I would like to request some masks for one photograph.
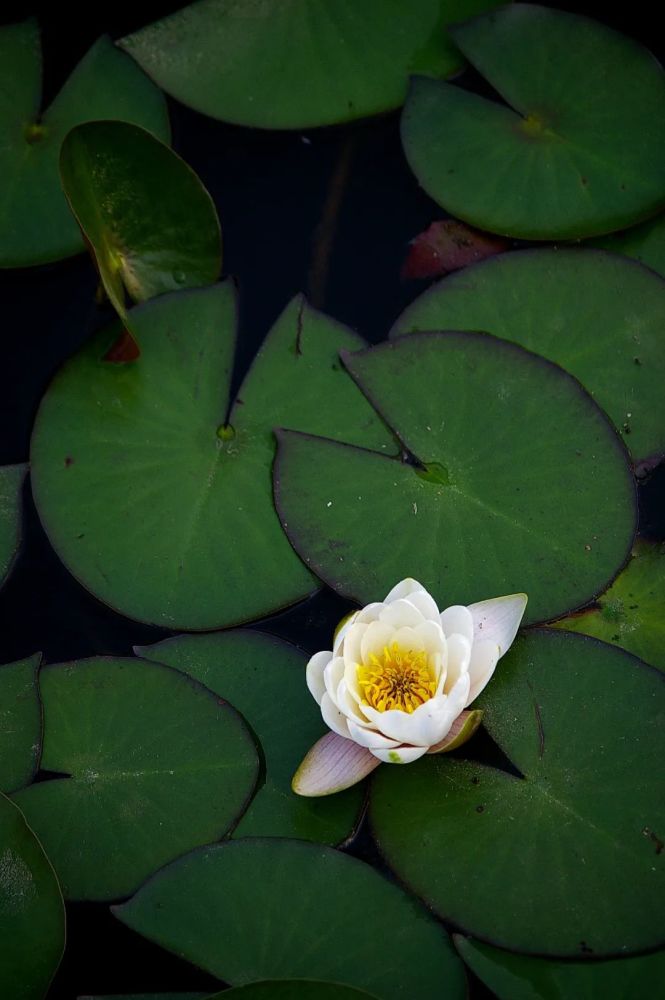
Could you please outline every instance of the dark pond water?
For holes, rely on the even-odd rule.
[[[424,282],[402,282],[400,272],[409,240],[443,213],[420,189],[405,163],[399,142],[397,114],[347,127],[297,133],[264,133],[223,125],[170,102],[174,146],[201,177],[215,199],[223,225],[226,274],[236,277],[240,296],[240,340],[235,378],[238,383],[270,326],[292,295],[305,289],[313,303],[356,329],[371,342],[382,340],[395,317],[424,287]],[[34,270],[0,272],[3,332],[0,366],[0,464],[26,461],[36,406],[52,374],[108,316],[93,304],[96,279],[90,262],[84,257]],[[28,495],[24,545],[12,577],[0,596],[1,662],[9,662],[41,649],[47,663],[104,653],[129,655],[133,645],[154,642],[169,633],[122,618],[98,602],[75,582],[51,551]],[[80,994],[216,988],[218,982],[144,941],[113,919],[105,906],[76,905],[69,908],[68,950],[49,997],[53,1000],[71,1000]],[[38,14],[44,30],[46,101],[50,99],[95,38],[104,31],[116,38],[183,4],[154,2],[101,5],[3,3],[0,7],[0,22]],[[349,607],[340,598],[326,592],[261,626],[312,651],[326,645],[332,628]],[[655,6],[644,2],[610,13],[602,3],[555,5],[590,14],[654,47],[657,39]],[[642,532],[664,538],[665,468],[661,467],[640,490]],[[362,830],[351,852],[376,863],[370,840]],[[490,996],[479,983],[472,983],[472,997]]]

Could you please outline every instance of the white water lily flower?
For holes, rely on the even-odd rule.
[[[333,649],[316,653],[309,661],[306,672],[307,684],[331,732],[318,741],[303,761],[293,779],[293,790],[302,795],[322,795],[345,789],[363,778],[381,762],[406,764],[424,755],[451,750],[465,742],[479,725],[482,712],[466,710],[488,683],[500,658],[515,639],[527,602],[526,594],[515,594],[464,606],[452,606],[440,612],[434,598],[415,580],[407,578],[392,589],[383,602],[375,602],[350,615],[337,630]]]

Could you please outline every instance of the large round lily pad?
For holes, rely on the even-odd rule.
[[[21,494],[24,480],[28,468],[27,463],[0,467],[0,587],[10,573],[21,540],[22,530],[22,511]]]
[[[261,744],[265,765],[265,780],[234,832],[234,836],[282,836],[337,844],[349,837],[357,820],[363,798],[360,786],[338,795],[317,799],[309,799],[293,794],[291,780],[302,759],[318,739],[328,730],[305,684],[306,656],[292,645],[266,634],[243,630],[203,636],[181,636],[136,650],[140,655],[172,666],[193,677],[232,704],[241,712]]]
[[[518,3],[484,14],[450,30],[457,46],[507,104],[443,82],[418,78],[414,82],[403,114],[402,135],[407,158],[423,188],[450,213],[484,230],[526,239],[565,239],[595,235],[630,226],[665,207],[665,73],[650,53],[635,42],[585,17],[536,5]]]
[[[445,931],[415,899],[364,863],[329,848],[292,840],[258,838],[225,842],[190,853],[159,872],[127,903],[113,908],[115,914],[131,928],[234,986],[260,979],[320,979],[365,989],[381,1000],[461,1000],[465,995],[464,972]]]
[[[144,129],[126,122],[86,122],[72,130],[64,140],[60,155],[60,171],[64,191],[95,258],[104,287],[116,310],[125,316],[125,290],[133,301],[140,302],[169,291],[211,284],[218,279],[221,266],[221,232],[216,210],[210,195],[192,169],[166,145]]]
[[[408,75],[415,72],[445,77],[462,68],[464,59],[446,32],[448,25],[496,5],[495,0],[414,0],[406,8],[400,0],[289,0],[268,0],[250,4],[229,0],[204,0],[189,6],[121,40],[119,44],[132,55],[164,90],[182,102],[210,116],[240,124],[270,128],[300,128],[346,121],[399,107],[406,96]]]
[[[665,281],[643,266],[605,252],[576,249],[543,249],[508,253],[444,279],[415,300],[396,321],[392,335],[427,329],[482,330],[515,342],[554,361],[576,376],[613,420],[636,460],[665,452],[665,333],[663,319],[665,312]]]
[[[65,913],[62,897],[54,871],[39,842],[26,823],[19,809],[8,799],[0,793],[0,996],[9,1000],[42,1000],[59,964],[65,944]]]
[[[79,1000],[374,1000],[369,993],[338,984],[311,980],[274,980],[256,982],[222,991],[211,995],[199,992],[195,993],[120,995],[100,997],[80,997]]]
[[[499,1000],[594,1000],[626,1000],[651,996],[657,983],[662,982],[665,975],[665,951],[649,955],[598,962],[560,962],[512,953],[455,934],[456,947],[466,963]]]
[[[79,64],[49,107],[41,112],[41,48],[37,21],[31,20],[22,23],[0,27],[0,129],[4,138],[0,147],[0,175],[4,179],[0,201],[0,267],[26,266],[57,260],[84,251],[83,240],[61,189],[58,162],[61,145],[67,132],[82,121],[114,119],[133,122],[146,128],[167,142],[170,134],[167,108],[163,95],[128,56],[116,48],[108,38],[99,39]]]
[[[351,373],[411,455],[409,462],[310,435],[282,431],[275,473],[276,500],[285,529],[297,550],[316,573],[337,590],[363,604],[382,598],[400,578],[414,576],[445,606],[517,592],[528,593],[527,622],[555,618],[557,608],[581,606],[606,586],[628,556],[635,528],[634,485],[623,446],[610,423],[577,382],[558,367],[510,343],[486,335],[467,333],[422,333],[344,357]]]
[[[42,655],[38,653],[30,657],[0,667],[0,792],[10,793],[30,783],[37,772],[41,750],[42,734],[42,714],[38,686],[38,672]]]
[[[60,774],[17,793],[15,799],[44,844],[55,867],[67,898],[105,900],[127,896],[160,866],[193,847],[221,838],[243,812],[253,792],[259,764],[251,735],[236,712],[206,688],[177,671],[148,661],[118,658],[95,658],[45,667],[40,674],[45,721],[42,769]]]
[[[592,245],[633,258],[665,277],[665,214],[660,214],[654,219],[620,233],[612,234],[593,241]]]
[[[484,709],[483,723],[522,777],[469,760],[430,756],[405,768],[379,768],[371,787],[370,821],[381,851],[393,870],[440,914],[471,935],[510,949],[533,954],[584,958],[631,954],[662,945],[665,910],[663,838],[665,825],[661,774],[665,743],[662,721],[665,704],[665,679],[657,671],[619,649],[586,637],[552,631],[535,631],[516,641],[477,704]]]
[[[553,627],[586,634],[620,646],[661,670],[665,670],[665,546],[638,539],[629,562],[610,587],[592,607],[554,623]]]
[[[37,507],[53,546],[73,574],[95,595],[128,616],[170,628],[213,629],[266,615],[309,595],[318,585],[285,538],[273,505],[271,471],[274,453],[273,426],[305,427],[379,448],[393,447],[392,439],[339,363],[338,348],[363,346],[355,334],[295,300],[277,321],[242,385],[226,426],[236,322],[235,296],[231,283],[206,289],[165,296],[132,311],[132,329],[142,351],[138,362],[119,366],[101,360],[118,333],[117,327],[98,336],[61,370],[41,403],[32,440],[33,489]]]

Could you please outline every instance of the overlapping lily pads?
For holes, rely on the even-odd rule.
[[[11,793],[30,783],[38,770],[42,736],[42,716],[38,685],[38,672],[41,660],[39,653],[14,663],[0,666],[0,792]]]
[[[443,994],[450,1000],[461,1000],[465,995],[465,981],[462,967],[442,926],[415,900],[364,863],[328,848],[293,840],[257,839],[230,841],[195,851],[168,866],[147,882],[130,901],[113,909],[116,915],[131,928],[234,986],[258,979],[317,979],[365,989],[381,1000],[438,1000]]]
[[[665,215],[661,214],[654,219],[620,233],[610,235],[594,241],[592,245],[634,258],[643,264],[665,277]]]
[[[61,144],[68,131],[81,122],[104,119],[117,119],[142,125],[167,142],[170,134],[167,108],[163,95],[128,56],[116,48],[108,38],[99,39],[76,68],[51,105],[41,112],[41,56],[39,30],[36,21],[31,20],[18,24],[0,27],[0,127],[4,138],[0,151],[0,174],[3,178],[3,189],[0,201],[0,267],[27,266],[56,260],[81,252],[84,248],[82,237],[62,192],[58,170],[58,160]]]
[[[629,562],[610,587],[591,608],[553,623],[554,627],[582,633],[619,645],[649,663],[665,671],[665,546],[638,539]]]
[[[9,1000],[42,1000],[59,964],[65,944],[65,915],[62,897],[54,871],[39,842],[28,826],[19,809],[0,793],[0,996]]]
[[[624,1000],[652,995],[656,984],[663,981],[665,973],[665,951],[638,957],[599,962],[559,962],[511,953],[455,934],[455,944],[463,959],[499,1000],[607,1000]]]
[[[419,78],[414,81],[405,109],[402,125],[403,145],[412,168],[424,189],[451,214],[491,232],[529,239],[568,239],[610,232],[637,223],[665,207],[665,73],[649,52],[633,41],[588,18],[536,5],[518,3],[484,14],[450,30],[459,49],[506,102],[506,106],[448,83]]]
[[[370,814],[374,833],[384,857],[399,876],[442,915],[472,935],[518,952],[580,958],[626,955],[662,946],[665,901],[663,840],[665,823],[660,773],[665,744],[662,722],[665,687],[663,676],[629,654],[589,638],[550,630],[528,633],[508,652],[479,702],[487,729],[522,777],[470,760],[430,757],[404,768],[380,767],[372,781]]]
[[[526,592],[530,596],[525,618],[531,623],[555,617],[557,607],[579,607],[603,589],[629,555],[635,527],[634,485],[624,449],[614,429],[578,383],[558,367],[504,340],[473,333],[422,333],[344,357],[349,370],[412,457],[408,462],[307,434],[279,432],[280,447],[275,470],[276,500],[285,529],[297,550],[316,573],[337,590],[363,604],[382,598],[399,579],[413,575],[435,596],[440,605],[471,602],[507,593]]]
[[[338,348],[363,346],[359,337],[295,299],[277,322],[244,381],[226,424],[236,320],[233,286],[228,284],[161,297],[132,312],[132,328],[142,353],[137,363],[115,366],[101,360],[118,333],[117,327],[98,336],[61,370],[41,403],[32,440],[33,488],[38,510],[51,541],[68,568],[94,594],[128,616],[170,628],[212,629],[259,617],[297,601],[316,589],[317,583],[293,551],[281,529],[272,501],[273,427],[278,424],[308,428],[379,449],[395,449],[391,437],[342,368]]]
[[[11,570],[20,543],[22,531],[22,512],[21,493],[28,466],[23,464],[0,467],[0,586],[4,583]]]
[[[119,314],[125,316],[125,291],[135,303],[171,291],[210,284],[218,279],[221,266],[221,232],[216,210],[210,195],[192,169],[163,143],[143,128],[124,122],[86,122],[72,130],[63,141],[60,157],[60,169],[63,187],[73,212],[93,252],[105,290]]]
[[[296,3],[265,0],[261,3],[240,4],[233,0],[202,0],[144,28],[119,42],[164,90],[182,102],[210,116],[244,125],[272,128],[297,128],[332,124],[382,112],[400,106],[405,98],[409,74],[415,72],[446,77],[460,69],[465,61],[447,33],[447,26],[496,5],[495,0],[413,0],[406,9],[401,0],[325,0],[300,0]]]
[[[242,814],[253,791],[258,772],[258,760],[251,735],[235,710],[203,686],[169,667],[147,661],[117,658],[97,658],[45,667],[40,674],[46,726],[41,767],[59,775],[20,791],[15,798],[47,849],[68,899],[114,899],[129,895],[157,868],[193,847],[221,838]]]
[[[265,780],[234,832],[234,836],[285,836],[336,844],[348,837],[356,823],[362,802],[362,794],[359,786],[342,794],[323,799],[307,799],[294,795],[291,789],[292,776],[308,750],[327,730],[305,684],[306,656],[294,647],[274,637],[258,632],[236,631],[204,636],[182,636],[136,650],[140,655],[172,666],[195,678],[232,704],[241,712],[261,744],[265,765]]]
[[[578,377],[613,420],[636,460],[665,452],[665,337],[662,318],[665,312],[665,282],[643,266],[605,252],[575,249],[542,249],[505,254],[444,279],[417,299],[397,320],[392,335],[431,329],[483,330],[519,344],[554,361]]]

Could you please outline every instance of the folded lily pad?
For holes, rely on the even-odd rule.
[[[120,120],[80,124],[65,137],[60,154],[60,170],[63,188],[73,212],[94,255],[105,290],[119,314],[125,317],[125,290],[133,302],[141,302],[166,292],[211,284],[218,279],[221,267],[221,237],[219,220],[211,197],[193,170],[165,144],[143,128]]]
[[[96,658],[44,667],[40,678],[45,720],[42,768],[59,774],[17,793],[15,799],[47,849],[68,899],[119,899],[132,893],[152,872],[185,851],[223,836],[242,814],[252,794],[258,773],[258,760],[251,735],[236,711],[203,686],[168,666],[140,660],[116,658]]]
[[[461,1000],[466,994],[463,968],[444,929],[416,900],[364,863],[332,849],[296,840],[255,838],[227,842],[194,851],[165,868],[147,882],[131,900],[112,909],[116,916],[132,929],[234,986],[260,979],[319,979],[367,990],[381,1000],[441,1000]]]
[[[607,1000],[624,1000],[652,995],[655,984],[662,982],[665,975],[665,952],[601,962],[559,962],[511,953],[455,934],[454,939],[457,949],[466,963],[499,1000]]]
[[[191,676],[228,701],[244,716],[261,745],[265,763],[265,780],[233,832],[236,837],[259,836],[290,837],[336,844],[346,839],[354,829],[363,800],[360,785],[340,795],[319,799],[306,799],[291,792],[291,779],[302,759],[314,743],[328,730],[305,684],[306,655],[288,643],[263,633],[242,630],[202,636],[181,636],[147,647],[137,647],[136,654],[174,667]]]
[[[665,671],[665,546],[638,539],[630,560],[609,589],[599,597],[595,605],[574,615],[553,623],[553,627],[586,634],[620,646],[654,666]]]
[[[22,529],[22,508],[21,495],[23,484],[28,468],[27,463],[0,467],[0,586],[4,583],[10,572],[21,541]]]
[[[620,233],[612,234],[593,241],[591,245],[633,258],[665,277],[665,214],[660,214],[654,219]]]
[[[642,266],[609,253],[578,249],[541,249],[508,253],[444,279],[415,300],[396,321],[392,335],[431,329],[482,330],[513,341],[559,364],[578,378],[614,422],[636,460],[665,452],[665,359],[663,327],[665,308],[665,281]]]
[[[164,90],[183,103],[213,117],[241,124],[269,128],[299,128],[332,124],[386,111],[403,104],[410,72],[446,77],[460,69],[465,61],[447,33],[447,26],[496,5],[495,0],[414,0],[406,7],[398,0],[300,0],[296,3],[266,0],[259,4],[243,4],[233,0],[204,0],[189,6],[121,40],[120,44]]]
[[[9,1000],[42,1000],[60,962],[65,943],[65,912],[62,897],[54,871],[38,840],[28,826],[20,810],[0,793],[0,996]]]
[[[69,570],[96,596],[129,617],[175,629],[215,629],[268,614],[310,595],[319,586],[285,538],[273,505],[271,471],[274,454],[273,426],[281,424],[342,436],[369,447],[395,450],[391,436],[340,365],[338,348],[363,346],[361,338],[295,299],[278,320],[251,367],[227,419],[229,386],[236,327],[235,293],[230,283],[162,297],[132,311],[132,329],[142,352],[136,364],[114,365],[101,360],[118,335],[117,326],[101,334],[64,366],[46,393],[37,416],[32,443],[32,483],[38,511],[52,543]]]
[[[38,686],[38,672],[41,661],[41,652],[30,657],[0,667],[0,791],[9,794],[30,783],[37,772],[41,750],[42,734],[42,714]]]
[[[168,142],[170,132],[167,108],[163,95],[128,56],[116,48],[108,38],[100,38],[83,58],[50,106],[41,112],[41,48],[37,20],[29,20],[22,23],[0,27],[0,129],[4,138],[0,150],[0,174],[4,180],[0,204],[0,267],[18,267],[54,261],[84,251],[83,240],[61,189],[58,162],[62,141],[70,129],[82,122],[103,119],[116,119],[137,123]]]
[[[335,589],[362,604],[381,598],[401,578],[414,576],[445,606],[517,592],[528,593],[526,620],[531,623],[556,617],[556,607],[579,607],[606,587],[628,556],[635,531],[635,487],[624,448],[612,425],[576,381],[552,363],[503,340],[478,333],[417,333],[344,358],[350,372],[399,439],[410,458],[394,458],[319,437],[282,430],[275,470],[275,495],[282,522],[296,550],[314,571]]]
[[[516,641],[479,700],[486,728],[521,776],[469,760],[427,756],[409,767],[380,767],[371,782],[370,819],[379,848],[391,869],[438,913],[473,936],[511,950],[554,957],[583,958],[628,955],[662,946],[665,911],[665,811],[662,794],[662,763],[665,747],[662,717],[665,694],[665,677],[623,651],[586,637],[548,630],[534,630]]]
[[[461,52],[505,101],[505,105],[444,82],[419,78],[415,79],[403,114],[402,137],[407,158],[422,187],[455,217],[492,232],[528,239],[568,239],[607,233],[639,222],[665,207],[665,73],[651,54],[634,41],[588,18],[538,5],[518,3],[483,14],[450,30]]]

